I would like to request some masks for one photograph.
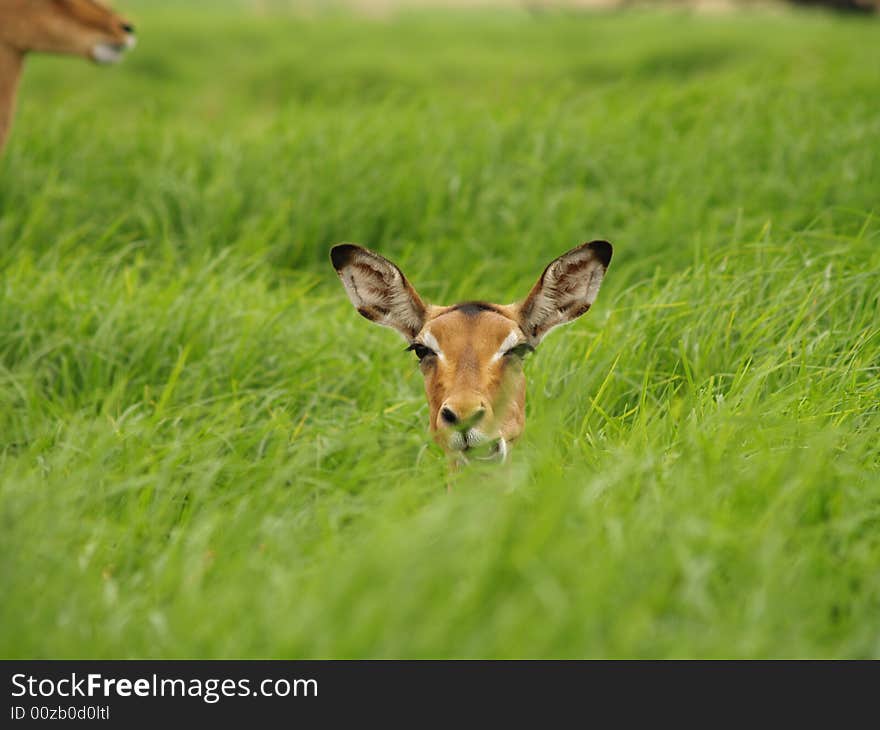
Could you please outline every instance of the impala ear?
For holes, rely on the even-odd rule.
[[[572,249],[550,263],[525,299],[518,306],[520,325],[533,346],[537,345],[552,328],[570,322],[588,311],[594,302],[612,256],[612,245],[606,241],[592,241]]]
[[[381,325],[394,328],[411,341],[423,327],[426,308],[418,294],[397,266],[383,257],[361,246],[346,243],[334,246],[330,251],[331,260],[352,303],[362,316]]]

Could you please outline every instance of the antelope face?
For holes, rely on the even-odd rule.
[[[467,302],[449,307],[430,307],[423,327],[410,346],[419,358],[430,409],[430,426],[438,442],[449,452],[472,452],[478,458],[504,457],[508,445],[520,435],[524,421],[525,380],[521,361],[532,348],[512,313],[500,306],[479,302]]]
[[[551,262],[523,301],[507,305],[467,302],[451,306],[426,305],[398,267],[380,255],[354,244],[340,244],[331,249],[331,260],[351,301],[362,316],[376,323],[396,329],[406,338],[423,374],[430,413],[430,427],[438,443],[451,455],[504,460],[510,444],[521,434],[525,421],[525,379],[521,363],[551,329],[577,318],[589,309],[597,294],[612,255],[612,245],[602,240],[581,245]]]
[[[0,31],[0,39],[22,52],[33,51],[81,56],[99,63],[114,63],[119,61],[127,50],[133,48],[136,42],[133,26],[126,20],[95,0],[0,0],[0,10],[4,11],[3,27]]]

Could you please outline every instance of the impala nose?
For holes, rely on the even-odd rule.
[[[443,407],[441,411],[441,416],[443,421],[450,425],[454,425],[458,420],[456,413],[447,407]]]
[[[463,431],[467,430],[482,420],[486,413],[486,407],[481,403],[474,407],[469,408],[449,403],[446,403],[441,407],[440,416],[444,424]]]
[[[121,28],[125,33],[132,34],[136,31],[135,30],[134,26],[129,23],[122,23]]]

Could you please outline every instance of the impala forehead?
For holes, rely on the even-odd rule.
[[[508,349],[526,340],[517,322],[509,317],[497,311],[486,309],[481,310],[448,308],[429,321],[416,339],[439,354],[442,359],[457,356],[465,350],[470,349],[478,356],[496,359]]]

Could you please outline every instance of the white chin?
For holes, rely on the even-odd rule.
[[[507,454],[507,446],[504,438],[499,438],[491,447],[486,455],[474,456],[474,458],[485,461],[492,461],[502,463],[506,460]]]
[[[115,64],[122,60],[125,52],[125,46],[102,43],[93,47],[91,55],[94,61],[101,64]]]
[[[449,448],[456,452],[466,462],[470,459],[484,461],[505,462],[507,455],[507,445],[504,438],[490,439],[482,434],[470,433],[466,436],[458,432],[453,434],[448,444]]]
[[[462,433],[456,431],[451,434],[448,443],[449,448],[455,451],[462,451],[466,449],[467,445],[466,439]]]

